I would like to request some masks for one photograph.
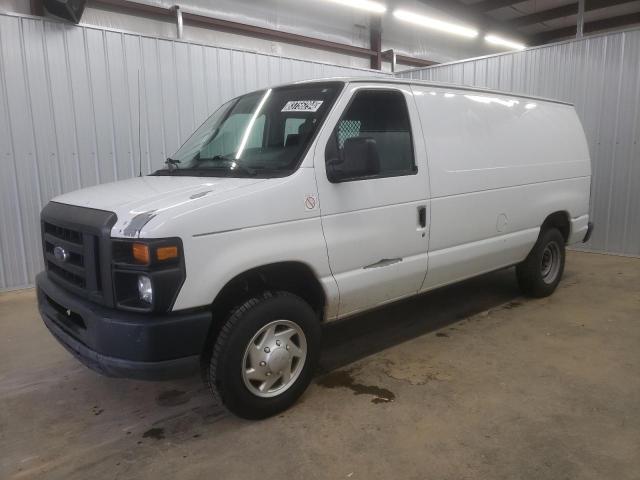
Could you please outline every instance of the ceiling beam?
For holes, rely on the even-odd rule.
[[[604,30],[633,25],[640,24],[640,12],[622,15],[584,23],[584,33],[592,33]],[[552,41],[575,35],[576,31],[576,26],[571,26],[543,32],[534,37],[534,44],[539,45],[552,42]]]
[[[370,69],[381,70],[382,66],[382,28],[380,16],[371,15],[370,20],[370,49],[377,53],[370,58]]]
[[[521,16],[505,22],[505,24],[513,28],[517,28],[577,14],[578,8],[578,2],[573,3],[546,10],[539,11],[535,13]],[[592,11],[620,4],[629,3],[633,0],[586,0],[585,5],[585,12]]]
[[[36,16],[44,16],[44,8],[42,0],[30,0],[30,14]]]
[[[337,52],[339,53],[363,57],[370,57],[378,54],[369,48],[334,42],[315,37],[311,37],[258,26],[231,21],[183,11],[182,16],[184,21],[188,23],[252,37],[260,38],[308,47]],[[126,0],[95,0],[93,4],[104,5],[135,12],[170,17],[172,20],[175,16],[174,10],[170,7],[155,6]]]
[[[424,5],[438,9],[445,13],[449,14],[463,22],[475,27],[484,32],[500,33],[513,38],[527,43],[529,39],[527,35],[520,32],[515,31],[512,27],[508,26],[503,22],[492,18],[482,13],[471,10],[469,5],[464,4],[458,0],[420,0]]]
[[[233,33],[237,33],[249,36],[278,41],[303,46],[322,49],[349,54],[370,57],[378,54],[370,49],[326,40],[315,37],[310,37],[298,34],[263,27],[226,20],[188,12],[183,12],[183,19],[193,24],[202,25]]]
[[[188,12],[182,12],[183,21],[187,24],[207,27],[213,29],[258,38],[324,50],[360,57],[371,58],[372,64],[381,58],[380,45],[375,42],[382,41],[374,38],[374,48],[368,48],[329,41],[323,39],[301,35],[263,27],[226,20]],[[92,4],[115,8],[135,13],[140,13],[162,17],[175,18],[175,12],[173,7],[162,7],[125,0],[94,0]],[[396,62],[411,66],[426,66],[438,63],[429,60],[401,55],[396,55]]]
[[[435,65],[438,63],[433,61],[397,54],[396,55],[396,62],[402,64],[415,67],[421,67]]]
[[[470,4],[467,7],[471,10],[481,13],[485,13],[490,11],[509,6],[519,3],[521,3],[526,0],[483,0],[476,3]]]
[[[508,21],[507,24],[515,28],[534,24],[558,18],[560,18],[576,14],[578,9],[578,2],[542,11],[531,14],[518,17]]]

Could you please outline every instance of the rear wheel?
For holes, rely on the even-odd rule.
[[[223,326],[214,344],[209,364],[205,365],[205,377],[214,395],[233,413],[243,418],[256,419],[264,418],[283,411],[293,404],[305,390],[310,382],[319,355],[321,330],[317,316],[311,307],[301,298],[287,292],[267,292],[245,302],[234,310]]]
[[[519,285],[522,291],[527,295],[535,297],[543,297],[553,294],[563,274],[565,261],[565,239],[557,228],[548,228],[541,233],[535,245],[525,260],[516,266],[516,272]]]

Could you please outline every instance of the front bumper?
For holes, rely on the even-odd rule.
[[[102,306],[80,298],[50,280],[45,271],[36,276],[38,307],[44,323],[58,341],[83,364],[104,375],[149,380],[159,380],[183,377],[194,373],[199,369],[200,359],[212,320],[210,311],[203,310],[184,313],[154,314],[131,313]]]

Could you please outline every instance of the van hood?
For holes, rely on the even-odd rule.
[[[265,182],[267,179],[167,176],[144,176],[95,186],[68,193],[54,198],[55,202],[102,210],[115,212],[118,219],[112,230],[113,235],[138,236],[140,230],[145,223],[153,217],[206,197],[207,201],[220,202],[236,196],[238,190]]]

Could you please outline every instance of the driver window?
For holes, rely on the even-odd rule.
[[[404,94],[395,90],[362,90],[355,95],[337,125],[326,149],[326,159],[328,164],[339,171],[352,173],[343,175],[345,180],[354,180],[412,174],[417,172],[415,165],[410,121]]]
[[[306,119],[304,118],[289,117],[285,119],[284,132],[283,145],[287,146],[288,145],[298,141],[299,139],[297,136],[299,135],[299,131],[302,125],[306,123]],[[290,137],[291,134],[294,137]]]

